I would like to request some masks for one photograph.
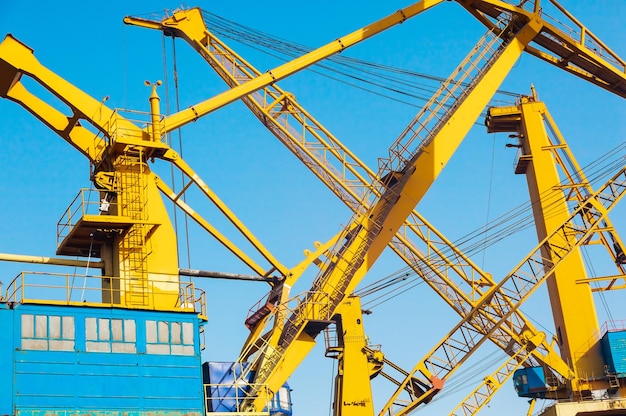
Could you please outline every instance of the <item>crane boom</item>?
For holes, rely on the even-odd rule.
[[[570,19],[579,30],[579,34],[576,38],[565,28],[560,28],[542,19],[542,30],[532,39],[541,48],[535,48],[525,44],[525,49],[530,53],[573,74],[585,79],[622,97],[626,97],[626,63],[554,0],[549,0]],[[224,92],[218,95],[165,118],[164,123],[166,131],[174,130],[272,83],[289,76],[330,56],[371,37],[420,13],[442,2],[444,0],[422,0],[302,56],[269,71],[253,80]],[[529,21],[541,13],[540,0],[520,3],[520,7],[509,0],[456,0],[473,15],[495,33],[501,29],[498,22],[504,17],[521,23]],[[146,21],[146,26],[154,25],[154,22]]]
[[[372,185],[381,182],[380,178],[305,110],[292,94],[284,91],[276,83],[266,87],[259,93],[241,98],[260,121],[349,207],[356,212],[365,212],[369,207],[362,205],[364,191],[378,193],[378,189]],[[474,306],[475,299],[495,284],[490,275],[481,270],[420,215],[414,209],[390,244],[391,248],[411,267],[462,317]],[[229,86],[234,87],[262,74],[238,55],[214,34],[208,28],[198,8],[178,12],[160,22],[132,17],[124,18],[127,24],[161,30],[169,36],[181,37],[203,56],[211,66]],[[491,338],[501,349],[512,353],[511,342],[520,346],[524,344],[522,332],[539,333],[520,312],[516,312],[518,317],[513,328],[506,327],[496,331]],[[542,342],[533,352],[537,360],[557,369],[561,373],[568,373],[568,367],[546,343]],[[416,240],[422,240],[426,247],[423,252],[417,247]]]
[[[528,43],[541,28],[541,19],[535,18],[513,31],[507,31],[504,39],[489,32],[485,36],[417,117],[392,147],[390,160],[382,166],[380,175],[386,188],[381,190],[381,195],[367,214],[356,216],[345,231],[343,244],[335,249],[335,256],[315,281],[311,290],[312,296],[287,319],[277,344],[264,359],[256,374],[256,383],[266,383],[272,391],[285,382],[285,375],[280,370],[282,360],[286,357],[291,361],[300,362],[311,348],[315,337],[320,329],[319,318],[312,320],[306,316],[310,309],[307,303],[316,304],[321,301],[315,295],[321,293],[328,297],[328,307],[321,311],[329,320],[345,295],[352,292],[358,283],[377,258],[439,173]],[[410,144],[420,133],[425,134],[417,150],[412,150]],[[449,110],[445,110],[448,103],[452,105]]]
[[[527,1],[499,0],[456,0],[489,29],[494,29],[500,16],[504,13],[511,14],[513,18],[525,20],[538,13],[542,13],[546,3],[551,4],[558,12],[562,13],[562,18],[545,15],[543,28],[526,49],[528,53],[626,99],[626,62],[622,59],[561,5],[555,0],[533,0]]]
[[[165,117],[164,124],[166,131],[172,131],[198,119],[198,117],[205,115],[239,99],[253,92],[302,70],[318,62],[344,50],[409,19],[438,4],[445,0],[421,0],[373,23],[335,40],[302,56],[268,71],[264,74],[251,80],[246,83],[226,91],[189,108]]]
[[[573,251],[596,233],[602,231],[601,226],[609,211],[619,202],[626,190],[626,165],[609,180],[609,181],[573,212],[569,219],[541,241],[535,249],[492,289],[481,300],[478,306],[464,319],[459,322],[455,328],[422,359],[415,366],[381,410],[380,414],[404,415],[412,411],[426,399],[436,393],[438,385],[431,380],[445,379],[468,358],[471,353],[483,343],[486,338],[475,330],[475,324],[479,323],[488,333],[498,327],[536,290]],[[421,390],[413,391],[409,403],[394,412],[394,403],[407,386],[422,386]],[[421,374],[419,379],[414,376],[417,372]]]

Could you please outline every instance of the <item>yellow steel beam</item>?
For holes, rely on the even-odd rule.
[[[10,254],[8,253],[0,253],[0,261],[5,261],[26,263],[64,266],[92,268],[99,268],[103,266],[103,262],[99,261],[90,261],[74,260],[59,258],[55,258],[39,256]]]
[[[257,274],[268,277],[268,282],[270,282],[269,276],[267,276],[268,271],[258,264],[225,236],[181,199],[167,184],[154,174],[154,179],[160,191],[174,203],[199,225],[220,242],[226,248]]]
[[[272,83],[289,76],[333,55],[342,51],[396,25],[401,23],[438,4],[444,0],[422,0],[373,23],[335,40],[319,48],[289,62],[268,71],[264,74],[251,80],[246,83],[231,89],[191,107],[166,117],[163,121],[165,132],[169,132],[196,120],[201,117]]]
[[[273,133],[345,203],[353,210],[368,209],[363,203],[363,194],[367,191],[380,195],[374,184],[381,181],[376,174],[353,154],[299,104],[292,95],[280,89],[276,83],[263,88],[262,94],[244,96],[242,100],[268,129]],[[475,300],[494,284],[490,275],[481,270],[420,215],[417,211],[413,211],[390,244],[391,248],[411,267],[456,311],[462,316],[474,306]],[[238,55],[208,30],[198,8],[178,12],[160,22],[128,17],[126,23],[160,30],[169,35],[183,38],[206,59],[209,64],[229,86],[233,87],[262,74]],[[512,340],[521,343],[521,331],[537,332],[533,325],[518,312],[515,327],[498,329],[490,338],[505,351]],[[546,343],[532,351],[540,361],[564,371],[568,367],[548,345]],[[411,237],[421,240],[425,243],[427,255],[423,254],[417,247]],[[461,288],[459,282],[466,282],[467,288]],[[297,137],[294,132],[302,132]]]
[[[618,290],[626,288],[626,277],[623,275],[615,275],[613,276],[596,277],[590,278],[580,279],[576,280],[576,284],[582,284],[589,285],[593,283],[606,282],[610,282],[602,287],[591,288],[592,291],[595,292],[611,290]],[[621,282],[621,285],[616,283]]]
[[[79,120],[85,120],[103,134],[108,133],[110,123],[114,117],[114,112],[99,101],[92,98],[40,64],[34,56],[32,49],[22,43],[11,35],[7,35],[0,45],[0,96],[16,102],[21,105],[93,162],[101,159],[106,143],[103,139],[95,137],[96,134],[80,124]],[[69,114],[65,114],[27,90],[20,80],[25,75],[33,78],[69,106]]]
[[[363,325],[361,305],[359,297],[351,296],[345,299],[334,318],[337,332],[337,348],[339,352],[337,374],[335,378],[333,416],[363,416],[374,415],[374,404],[372,396],[372,389],[370,383],[370,366],[365,350],[368,344]]]
[[[507,382],[517,369],[521,368],[526,361],[531,356],[530,352],[534,349],[534,345],[530,344],[528,349],[525,345],[519,349],[504,362],[498,369],[488,376],[484,377],[483,381],[450,412],[449,416],[466,416],[475,415],[488,404],[497,391]],[[539,341],[542,343],[545,339]]]
[[[555,66],[626,99],[626,62],[606,45],[577,19],[555,0],[532,0],[520,2],[516,0],[455,0],[486,26],[491,29],[495,28],[497,19],[504,13],[512,15],[515,19],[523,22],[533,15],[543,12],[548,4],[553,6],[556,11],[561,12],[562,16],[546,16],[542,30],[526,48],[527,52]]]
[[[573,212],[567,221],[541,241],[536,248],[490,291],[481,300],[478,306],[452,330],[423,359],[419,361],[381,410],[380,414],[406,415],[426,400],[430,399],[442,386],[433,383],[430,389],[425,389],[412,397],[400,408],[396,408],[399,396],[419,373],[423,384],[427,386],[430,380],[444,380],[452,374],[486,338],[481,334],[476,334],[475,325],[469,321],[482,324],[484,329],[489,333],[504,322],[554,271],[574,250],[599,231],[601,225],[608,213],[621,199],[626,191],[626,165],[618,173]],[[583,211],[593,219],[581,219]],[[552,259],[546,258],[545,253],[552,253]],[[506,296],[515,301],[511,303],[502,296]]]
[[[209,187],[196,173],[177,153],[171,149],[162,155],[163,159],[167,160],[180,170],[188,179],[189,183],[193,183],[215,206],[252,245],[271,265],[275,269],[283,276],[287,275],[287,268],[275,258],[265,246],[261,242],[245,225],[236,215]],[[184,189],[177,194],[172,193],[167,196],[176,203],[182,203],[181,198],[186,189]],[[238,248],[236,251],[243,255]],[[254,269],[258,274],[260,270]]]

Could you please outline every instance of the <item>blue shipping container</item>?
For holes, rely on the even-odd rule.
[[[54,415],[73,413],[88,414],[93,411],[103,415],[156,413],[166,416],[184,415],[204,415],[200,351],[198,338],[199,322],[197,315],[193,313],[135,310],[94,307],[0,303],[0,363],[4,376],[0,380],[0,414],[13,414],[26,416],[43,414]]]
[[[525,368],[519,369],[514,372],[513,379],[515,389],[519,397],[538,398],[545,398],[545,394],[548,389],[545,380],[545,375],[542,367],[529,367]]]
[[[608,366],[611,373],[616,373],[618,378],[626,378],[626,330],[621,330],[619,331],[609,331],[604,334],[601,341],[603,358],[605,362]]]

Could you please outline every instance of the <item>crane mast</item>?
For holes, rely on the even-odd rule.
[[[428,9],[444,0],[423,0],[264,74],[253,71],[244,83],[230,83],[232,89],[175,114],[161,117],[156,83],[151,83],[150,110],[141,124],[93,99],[37,62],[30,49],[9,35],[0,45],[0,95],[19,103],[89,159],[99,199],[97,215],[86,213],[85,192],[81,192],[59,224],[59,255],[100,256],[103,269],[102,303],[157,310],[195,309],[193,296],[181,300],[176,237],[159,194],[166,195],[258,274],[266,277],[273,288],[264,307],[274,314],[274,328],[265,334],[261,332],[266,316],[248,322],[253,329],[241,358],[251,359],[252,378],[243,407],[258,412],[268,404],[263,389],[276,393],[314,346],[316,337],[333,321],[344,335],[335,353],[342,358],[336,390],[345,408],[336,407],[336,414],[353,415],[372,414],[374,404],[361,402],[358,396],[371,397],[371,392],[345,387],[381,373],[384,357],[366,346],[359,300],[349,295],[400,230],[430,187],[519,57],[525,51],[625,98],[624,62],[553,0],[549,0],[579,26],[580,38],[565,35],[542,18],[539,0],[517,4],[496,0],[457,0],[488,28],[488,32],[391,146],[388,159],[381,160],[378,173],[357,174],[366,198],[347,187],[343,191],[361,200],[352,206],[355,213],[345,231],[317,249],[315,254],[290,271],[274,258],[180,157],[163,140],[163,135],[238,99],[247,99],[250,94]],[[549,151],[554,144],[520,140],[523,155],[517,169],[527,174],[532,199],[548,194],[559,201],[559,216],[547,217],[548,205],[537,204],[535,214],[539,246],[497,285],[489,277],[480,291],[481,281],[466,281],[479,295],[474,300],[457,291],[460,300],[448,302],[461,310],[462,321],[398,384],[398,388],[380,414],[406,414],[430,400],[443,388],[445,380],[489,337],[501,347],[514,344],[517,348],[507,351],[516,365],[536,358],[570,381],[575,399],[590,397],[592,391],[614,387],[604,374],[598,345],[586,349],[582,346],[598,329],[590,286],[579,282],[587,280],[578,247],[595,237],[614,246],[613,257],[623,275],[625,260],[620,239],[606,216],[626,191],[626,173],[623,168],[597,192],[588,192],[571,214],[562,191],[552,187],[558,180]],[[147,162],[156,158],[170,162],[209,198],[270,264],[269,269],[260,266],[194,212],[181,198],[185,191],[174,192],[151,171]],[[547,279],[562,357],[573,365],[574,375],[562,359],[552,358],[552,349],[534,328],[523,325],[525,318],[517,312],[521,303]],[[309,291],[299,296],[297,305],[289,310],[282,282],[292,283],[304,268],[322,257],[327,258]],[[23,75],[34,79],[67,105],[71,114],[64,114],[25,88],[20,80]],[[526,136],[542,137],[541,117],[520,117],[514,131]],[[178,32],[203,55],[211,34],[201,30],[190,35],[183,30]],[[498,125],[496,114],[490,120],[491,128],[502,132],[513,127],[505,110],[506,126]],[[398,409],[396,400],[401,392],[408,392],[411,399]],[[528,101],[529,111],[545,115],[534,99]],[[175,31],[148,21],[142,21],[144,26]],[[283,93],[268,108],[289,97]],[[187,17],[174,13],[173,21],[179,20]],[[79,218],[72,217],[77,210],[84,214]]]
[[[533,177],[546,175],[553,176],[558,172],[563,179],[552,183],[549,192],[537,192],[543,202],[533,202],[542,206],[533,213],[538,217],[537,222],[543,223],[544,218],[550,218],[557,213],[561,218],[570,215],[570,211],[581,205],[594,192],[543,102],[538,101],[533,87],[533,95],[520,97],[516,106],[490,107],[487,112],[485,123],[489,132],[508,132],[517,141],[506,145],[518,149],[515,173],[520,174],[527,173],[534,158],[529,143],[533,143],[532,148],[540,153],[544,168],[532,170]],[[529,348],[520,349],[517,353],[509,358],[492,374],[484,378],[483,382],[452,411],[449,415],[474,415],[487,404],[498,389],[524,366],[528,366],[529,351],[538,343],[534,341],[528,343]],[[589,394],[590,384],[585,380],[580,378],[581,371],[573,364],[573,374],[557,373],[567,384],[567,390],[560,386],[560,392],[545,388],[540,395],[553,399],[577,397]],[[623,259],[615,249],[615,245],[620,248],[622,244],[617,232],[597,233],[597,238],[587,241],[583,245],[603,244],[606,249],[611,262],[616,264],[619,276],[624,280],[624,270]],[[604,359],[599,353],[599,345],[594,345],[584,355],[597,361]],[[621,288],[616,275],[608,284],[606,290]],[[607,387],[611,380],[607,376],[602,384],[600,379],[592,380],[596,387]],[[547,284],[565,270],[562,266],[557,268],[552,277],[548,278]],[[590,288],[589,279],[578,279],[576,283]],[[607,217],[602,229],[615,230]],[[577,260],[581,251],[579,247],[572,254],[572,259]],[[582,263],[567,261],[563,263],[581,267]],[[575,274],[585,274],[585,268],[575,270]],[[597,338],[598,333],[591,333],[589,339]],[[581,390],[572,392],[572,384]],[[529,180],[529,185],[534,186],[535,182]],[[546,375],[546,380],[554,378]],[[567,363],[573,361],[566,358]],[[532,129],[524,128],[531,125]]]
[[[280,89],[277,84],[271,84],[260,93],[244,97],[243,101],[267,128],[271,131],[345,203],[355,211],[367,210],[365,206],[361,207],[363,191],[379,192],[372,184],[379,183],[381,179],[334,137],[298,103],[292,95]],[[473,299],[494,284],[489,274],[480,270],[462,253],[434,228],[417,212],[413,211],[389,246],[462,316],[473,307]],[[240,84],[261,73],[244,60],[209,31],[198,8],[185,11],[178,11],[160,22],[148,21],[142,18],[126,17],[124,22],[143,27],[158,28],[168,35],[182,37],[197,50],[231,87]],[[518,312],[515,328],[504,328],[495,332],[491,339],[505,351],[509,351],[511,338],[519,345],[523,344],[521,332],[539,332]],[[544,341],[533,353],[539,361],[556,368],[562,373],[567,373],[567,367]],[[417,248],[415,240],[411,241],[411,235],[425,243],[426,256]],[[452,273],[459,276],[458,282],[464,282],[469,286],[465,288],[448,276]],[[304,131],[303,136],[295,136],[293,132]],[[256,325],[262,325],[263,321],[259,320]]]
[[[194,185],[224,213],[234,225],[271,265],[269,273],[191,209],[191,216],[203,227],[259,275],[269,275],[274,269],[285,275],[287,271],[184,161],[161,138],[169,130],[161,124],[160,115],[156,112],[158,100],[152,84],[152,113],[130,112],[138,117],[143,116],[144,120],[138,121],[127,118],[119,111],[109,109],[104,103],[89,96],[39,63],[30,49],[9,34],[0,45],[0,95],[16,102],[29,111],[75,148],[87,157],[92,167],[92,180],[98,190],[93,192],[100,197],[96,202],[90,200],[88,190],[81,191],[58,224],[59,241],[58,254],[101,258],[103,273],[110,279],[103,279],[102,296],[106,303],[136,307],[180,309],[179,273],[175,233],[160,195],[162,191],[183,209],[187,208],[180,198],[182,194],[171,191],[148,166],[148,161],[157,158],[169,161],[189,178],[189,186]],[[30,77],[65,103],[67,114],[51,105],[35,93],[28,90],[22,81],[22,77]],[[147,126],[144,130],[136,124],[142,123]]]
[[[543,103],[539,102],[534,92],[531,97],[526,97],[516,106],[490,109],[486,121],[489,132],[514,132],[519,148],[515,173],[526,174],[538,238],[543,239],[550,232],[558,227],[569,214],[568,195],[582,194],[579,199],[583,201],[590,194],[588,184],[581,169],[571,173],[579,178],[574,184],[568,182],[561,186],[555,185],[562,183],[554,159],[558,157],[555,153],[566,145]],[[546,281],[555,325],[558,345],[561,357],[571,364],[576,373],[576,378],[570,388],[575,399],[580,400],[591,397],[592,392],[610,389],[599,339],[600,330],[590,284],[580,283],[589,280],[581,251],[577,248]],[[609,249],[611,261],[616,264],[619,273],[623,276],[625,259],[619,253],[622,244],[615,229],[609,222],[602,227],[606,230],[601,241]],[[551,253],[547,252],[543,254],[548,261],[553,261]],[[618,397],[623,396],[618,389],[615,393]]]
[[[206,57],[211,53],[210,47],[213,47],[217,44],[213,36],[208,36],[208,31],[203,31],[203,37],[195,37],[185,33],[184,29],[181,30],[181,25],[180,25],[174,29],[175,24],[171,22],[163,25],[161,29],[165,30],[170,34],[180,30],[183,34],[182,37],[183,37]],[[551,49],[555,50],[554,42],[551,43],[544,40],[548,38],[546,34],[542,33],[536,36],[536,38],[534,41],[540,44],[549,50]],[[492,13],[494,9],[488,9],[479,11],[485,15],[489,14],[484,11],[489,10],[491,13],[491,17],[501,14],[501,10],[496,14]],[[521,16],[528,16],[528,13],[524,14],[519,12],[519,10],[514,10],[513,14],[518,13],[515,15],[517,19]],[[583,55],[588,52],[582,48],[578,47],[578,55]],[[488,23],[488,19],[483,16],[480,20],[484,23]],[[553,32],[553,29],[546,24],[547,27],[546,32]],[[231,86],[236,85],[235,81],[227,81]],[[486,3],[491,3],[489,2],[476,2],[481,4]],[[613,92],[619,93],[619,91],[612,89]],[[140,23],[142,25],[150,27],[150,26],[146,24]],[[622,62],[618,59],[616,62],[619,64]],[[285,99],[282,95],[278,99]],[[174,19],[178,21],[183,21],[180,19]],[[580,59],[576,65],[577,65],[581,62]],[[489,25],[494,28],[493,24]],[[223,48],[223,44],[219,46]],[[578,75],[582,74],[579,71]],[[602,51],[607,50],[603,48]],[[215,62],[210,60],[209,60],[209,62]],[[552,41],[555,39],[549,39]],[[612,71],[606,71],[609,73]],[[278,103],[278,100],[275,102]],[[155,26],[153,23],[153,27]],[[498,29],[498,31],[502,29]],[[575,59],[572,61],[576,61]]]

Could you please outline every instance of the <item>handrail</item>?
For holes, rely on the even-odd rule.
[[[4,298],[5,302],[54,304],[63,305],[109,307],[117,307],[173,311],[180,312],[195,312],[203,317],[207,317],[206,296],[204,291],[196,287],[193,282],[177,282],[164,279],[147,281],[146,285],[155,286],[162,284],[178,285],[179,293],[169,308],[161,306],[156,307],[154,302],[148,302],[142,305],[122,304],[120,298],[130,280],[119,277],[83,275],[64,273],[34,272],[22,271],[6,287]],[[152,294],[156,290],[146,291]]]

